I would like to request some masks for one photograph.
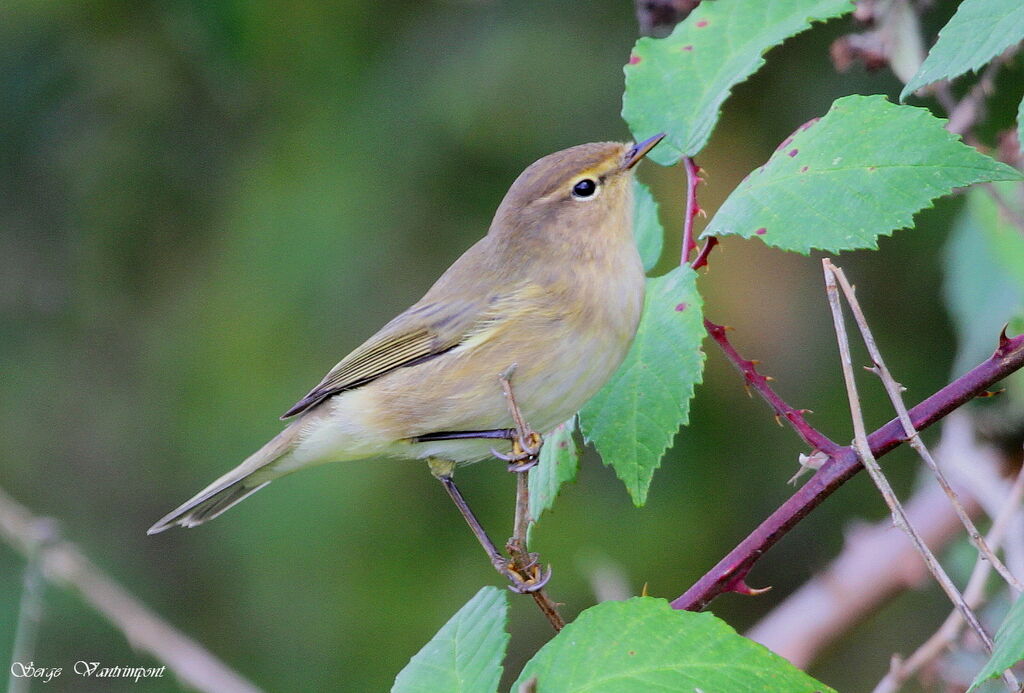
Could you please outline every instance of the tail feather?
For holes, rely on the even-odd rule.
[[[293,449],[298,431],[299,419],[292,424],[234,469],[224,475],[154,524],[147,532],[150,536],[175,526],[194,527],[216,517],[265,486],[278,476],[268,467],[286,455]]]

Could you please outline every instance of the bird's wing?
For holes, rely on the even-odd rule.
[[[492,322],[485,307],[491,302],[485,297],[456,302],[451,300],[428,301],[424,299],[396,318],[338,363],[323,379],[320,383],[280,418],[285,419],[307,410],[335,394],[361,386],[395,369],[414,365],[445,353],[480,331],[484,324]]]

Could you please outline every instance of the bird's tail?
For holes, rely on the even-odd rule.
[[[194,527],[219,515],[269,483],[280,474],[275,474],[271,465],[290,453],[296,445],[301,423],[300,419],[294,422],[238,466],[221,477],[190,499],[162,518],[146,532],[151,535],[158,533],[177,525],[184,527]]]

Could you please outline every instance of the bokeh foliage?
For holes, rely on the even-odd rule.
[[[298,2],[38,3],[16,0],[2,10],[0,58],[0,363],[4,364],[0,410],[0,484],[34,510],[61,519],[63,532],[148,603],[267,690],[385,690],[403,665],[473,593],[497,579],[434,480],[418,464],[365,462],[310,470],[280,482],[202,529],[145,537],[151,522],[278,431],[277,416],[344,354],[409,303],[484,230],[500,197],[518,171],[541,155],[578,142],[629,137],[619,117],[622,71],[637,32],[630,2],[603,0],[580,10],[545,2]],[[673,598],[784,497],[800,445],[742,390],[729,367],[713,354],[686,432],[664,460],[645,509],[636,511],[613,473],[587,454],[579,475],[535,530],[537,547],[556,568],[551,590],[570,616],[593,602],[590,578],[609,562],[625,575],[629,589]],[[788,399],[816,410],[815,423],[839,440],[848,435],[816,259],[793,258],[753,243],[727,240],[704,290],[709,317],[736,327],[733,339],[744,354],[761,359]],[[709,175],[701,200],[710,210],[793,129],[850,92],[899,94],[900,86],[889,74],[836,76],[826,58],[829,39],[844,30],[841,19],[790,40],[736,94],[700,162]],[[875,326],[892,369],[914,399],[944,384],[956,348],[937,291],[943,231],[960,201],[947,199],[918,217],[917,231],[881,241],[881,252],[842,255],[868,313],[888,318]],[[770,599],[720,599],[715,610],[741,629],[834,552],[851,517],[885,515],[872,490],[858,482],[831,501],[773,552],[753,577],[777,588]],[[114,664],[140,662],[121,635],[68,594],[50,589],[37,662],[59,664],[92,657]],[[846,657],[883,663],[896,644],[928,632],[930,615],[911,595],[876,616],[870,638],[856,632],[812,672],[843,691],[876,679],[880,671],[853,671]],[[512,479],[500,467],[483,463],[460,474],[461,485],[494,535],[502,537],[511,519]],[[512,599],[510,671],[518,671],[549,633],[530,603]],[[0,546],[0,652],[9,652],[23,561]],[[663,201],[682,198],[678,171],[641,171]],[[865,397],[869,417],[889,418],[879,392]],[[909,481],[910,456],[893,455],[891,469]],[[177,690],[167,678],[141,683],[132,690]],[[666,258],[678,257],[678,235],[670,228]],[[663,202],[662,219],[680,219],[680,208]],[[948,1],[934,11],[939,26],[953,12]],[[49,683],[49,691],[74,690],[74,679]],[[992,116],[1011,123],[1016,101]]]

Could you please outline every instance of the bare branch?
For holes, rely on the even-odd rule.
[[[890,671],[875,688],[873,693],[895,693],[901,684],[942,653],[957,639],[964,623],[958,611],[954,610],[935,633],[905,661],[895,661]],[[994,520],[986,540],[991,547],[996,548],[1000,545],[1018,512],[1024,493],[1024,469],[1022,467],[1003,505]],[[979,556],[964,592],[964,599],[973,608],[977,608],[984,600],[986,582],[992,570],[992,565]]]
[[[827,567],[805,583],[758,622],[746,635],[784,657],[800,668],[808,667],[820,652],[882,603],[902,590],[914,587],[928,577],[924,565],[918,561],[913,547],[902,533],[894,531],[891,522],[887,520],[867,526],[854,526],[847,534],[843,550]],[[978,441],[969,417],[961,410],[952,414],[943,422],[942,435],[935,452],[964,501],[969,514],[991,506],[993,515],[1002,507],[1010,486],[1001,477],[1003,461],[997,450]],[[943,547],[959,534],[961,525],[942,490],[934,484],[920,484],[905,506],[908,516],[931,547]]]
[[[0,489],[0,537],[26,557],[36,550],[42,574],[49,581],[77,592],[82,599],[122,632],[132,646],[150,654],[163,663],[186,685],[197,690],[212,693],[258,693],[259,689],[224,664],[196,642],[165,622],[116,582],[93,565],[73,543],[64,540],[40,541],[39,528],[47,525]]]
[[[860,407],[849,344],[836,284],[836,274],[830,260],[826,257],[822,262],[824,270],[827,294],[836,333],[855,435],[854,445],[858,456],[885,500],[892,514],[895,526],[907,533],[934,578],[990,653],[993,648],[993,642],[934,555],[909,521],[904,510],[871,451]],[[1011,691],[1017,690],[1015,678],[1011,682],[1012,674],[1006,673],[1004,677]]]
[[[984,559],[990,562],[1003,579],[1018,592],[1024,591],[1024,587],[987,545],[976,526],[963,507],[957,495],[914,427],[902,399],[902,386],[895,381],[884,362],[855,294],[854,288],[847,280],[841,268],[829,264],[827,266],[842,289],[874,365],[871,370],[879,376],[897,413],[909,444],[919,455],[935,476],[940,486],[946,494],[959,519],[964,526],[972,543]]]

